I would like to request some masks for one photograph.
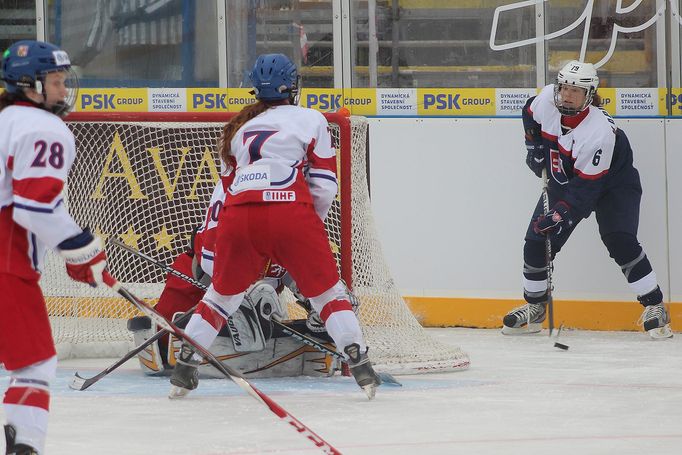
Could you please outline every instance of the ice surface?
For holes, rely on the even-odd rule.
[[[619,454],[682,454],[682,334],[668,341],[651,341],[644,333],[563,331],[559,341],[570,346],[568,351],[557,350],[546,334],[507,338],[495,330],[459,329],[429,329],[430,334],[444,342],[460,346],[471,355],[471,368],[463,372],[396,377],[405,385],[401,388],[381,386],[374,401],[368,402],[363,393],[349,377],[253,380],[255,385],[344,454]],[[72,391],[67,386],[75,371],[89,378],[114,361],[110,360],[74,360],[61,362],[53,388],[47,447],[48,455],[69,454],[287,454],[320,453],[317,448],[228,380],[202,380],[198,389],[183,400],[171,401],[165,397],[169,388],[168,379],[144,377],[135,363],[129,363],[85,391]],[[0,370],[0,385],[7,387],[7,373]]]

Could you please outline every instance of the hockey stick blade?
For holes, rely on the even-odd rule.
[[[139,346],[130,351],[117,361],[96,375],[90,378],[83,378],[77,371],[69,384],[70,389],[81,391],[85,390],[134,357],[139,353],[155,342],[160,338],[168,333],[168,331],[164,329],[158,331],[151,337]],[[184,322],[190,318],[196,307],[195,306],[181,315],[177,320],[178,324]]]
[[[95,382],[100,379],[100,375],[101,373],[94,377],[89,379],[81,377],[77,371],[69,384],[69,387],[74,390],[81,391],[86,389]]]
[[[265,394],[259,390],[248,381],[237,371],[221,362],[209,351],[203,347],[181,329],[165,318],[150,306],[136,297],[119,283],[109,276],[105,276],[105,283],[127,300],[134,306],[162,327],[172,333],[179,338],[193,346],[209,363],[248,394],[266,406],[277,416],[294,427],[296,431],[304,436],[325,453],[333,455],[340,455],[340,452]]]
[[[200,289],[205,290],[208,288],[206,285],[191,277],[149,256],[144,253],[129,246],[115,238],[109,240],[110,243],[123,249],[134,255],[139,257],[158,267],[166,272],[191,284]],[[285,333],[314,348],[321,352],[326,353],[345,361],[343,355],[304,335],[287,326],[280,322],[273,319],[273,322],[281,328]],[[387,385],[398,386],[403,385],[398,381],[389,373],[377,373],[382,381]]]

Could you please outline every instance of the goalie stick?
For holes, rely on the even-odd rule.
[[[219,361],[211,352],[204,348],[173,323],[169,321],[156,311],[149,305],[135,296],[107,273],[105,277],[105,283],[134,306],[164,329],[190,344],[215,368],[255,399],[266,406],[277,416],[295,428],[297,432],[303,435],[325,453],[335,455],[340,455],[340,452],[273,400],[250,383],[237,371]]]
[[[138,250],[133,248],[118,240],[111,238],[110,243],[123,249],[153,264],[166,272],[191,284],[205,291],[208,287],[199,281],[157,260]],[[345,362],[345,357],[340,353],[309,337],[289,327],[276,319],[272,318],[273,324],[280,328],[284,333],[301,342],[316,349],[321,352],[328,354]],[[382,382],[388,385],[401,386],[403,385],[390,374],[385,372],[381,373],[377,372]]]

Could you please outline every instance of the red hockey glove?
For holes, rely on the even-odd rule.
[[[108,275],[106,268],[106,255],[103,249],[99,238],[94,238],[87,228],[80,234],[59,244],[60,252],[66,263],[67,274],[75,281],[86,283],[93,287],[104,283],[105,274]]]

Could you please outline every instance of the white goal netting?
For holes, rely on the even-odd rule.
[[[219,170],[215,147],[225,119],[201,123],[175,118],[154,122],[90,119],[81,114],[78,120],[67,122],[76,137],[78,156],[69,176],[66,198],[68,209],[80,225],[89,227],[104,239],[115,238],[169,265],[186,246],[192,229],[202,223]],[[373,361],[383,372],[402,373],[464,369],[470,364],[467,355],[458,348],[444,345],[431,338],[412,315],[397,289],[386,264],[376,232],[369,202],[366,161],[367,120],[358,116],[346,119],[337,115],[327,115],[338,154],[341,191],[328,216],[326,227],[341,272],[361,301],[360,318]],[[47,302],[60,358],[119,356],[132,349],[132,337],[126,328],[126,320],[136,314],[127,302],[106,289],[95,289],[73,282],[65,275],[63,261],[50,253],[41,283]],[[135,294],[146,299],[157,300],[163,288],[164,272],[119,248],[107,247],[110,271]],[[289,308],[291,318],[305,317],[293,303]]]

